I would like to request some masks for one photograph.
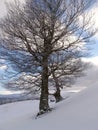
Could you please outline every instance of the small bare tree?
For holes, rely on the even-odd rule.
[[[62,97],[60,92],[60,88],[63,88],[64,86],[68,87],[72,85],[73,83],[74,85],[74,80],[77,80],[75,79],[85,75],[85,71],[84,70],[88,68],[91,65],[88,62],[86,63],[81,60],[81,56],[83,56],[83,52],[82,54],[81,52],[76,50],[75,52],[70,52],[64,53],[66,52],[60,52],[59,54],[59,52],[51,56],[50,61],[49,67],[50,71],[50,78],[51,84],[50,82],[50,87],[52,86],[53,88],[53,85],[56,89],[56,92],[53,94],[56,100],[56,102],[58,102],[62,100]]]
[[[15,1],[14,4],[10,4],[8,7],[8,12],[7,16],[3,19],[1,20],[0,25],[0,26],[2,30],[2,38],[4,41],[4,45],[10,49],[15,50],[19,50],[23,51],[28,52],[32,55],[33,59],[41,68],[41,92],[39,110],[39,114],[49,111],[50,109],[48,102],[48,91],[49,69],[49,59],[52,54],[59,52],[70,52],[70,54],[75,50],[80,50],[85,47],[90,40],[90,39],[95,33],[97,31],[92,29],[92,16],[87,16],[89,15],[85,12],[88,8],[90,4],[89,4],[91,0],[78,0],[80,1],[70,0],[67,1],[63,0],[27,0],[25,5],[21,5],[19,2]]]

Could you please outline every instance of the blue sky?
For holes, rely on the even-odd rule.
[[[92,56],[90,60],[91,62],[94,61],[92,62],[98,65],[97,62],[98,64],[98,34],[96,34],[95,38],[94,36],[95,43],[90,47],[92,48],[91,52],[91,56]],[[94,11],[95,16],[94,14],[94,25],[97,29],[98,27],[98,0],[96,0],[96,2],[91,10],[93,13]],[[6,8],[4,3],[5,1],[9,2],[10,1],[14,1],[12,0],[1,0],[0,3],[0,17],[3,17],[6,13]],[[0,87],[0,91],[2,91],[7,94],[11,92],[8,91],[3,91],[4,89]],[[24,0],[19,0],[22,1]]]
[[[91,51],[92,57],[97,56],[98,56],[98,40],[96,40],[96,43],[92,46],[92,50]]]

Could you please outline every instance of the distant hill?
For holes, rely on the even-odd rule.
[[[20,94],[16,94],[2,95],[1,93],[0,98],[0,105],[8,103],[20,101],[31,100],[38,100],[40,98],[38,96],[34,95],[35,96],[27,95]]]

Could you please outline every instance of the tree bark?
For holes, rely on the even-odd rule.
[[[56,87],[56,91],[53,95],[55,98],[56,102],[58,102],[62,100],[63,98],[61,95],[60,86],[59,82],[54,73],[55,72],[52,72],[53,78],[55,82]]]
[[[42,78],[41,91],[40,101],[39,108],[39,114],[42,114],[50,110],[48,102],[48,76],[49,78],[48,73],[48,59],[45,55],[43,58],[43,63],[42,68],[43,66],[42,71]]]
[[[61,101],[63,98],[61,95],[59,86],[56,91],[53,95],[55,97],[56,103]]]

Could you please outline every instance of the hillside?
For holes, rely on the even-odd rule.
[[[76,94],[57,104],[52,104],[52,107],[55,109],[50,113],[45,115],[40,118],[35,119],[35,114],[37,113],[38,109],[38,101],[29,101],[17,103],[14,103],[0,106],[0,130],[61,130],[85,130],[98,130],[98,123],[97,125],[98,117],[98,94],[98,83],[97,81],[94,85]]]

